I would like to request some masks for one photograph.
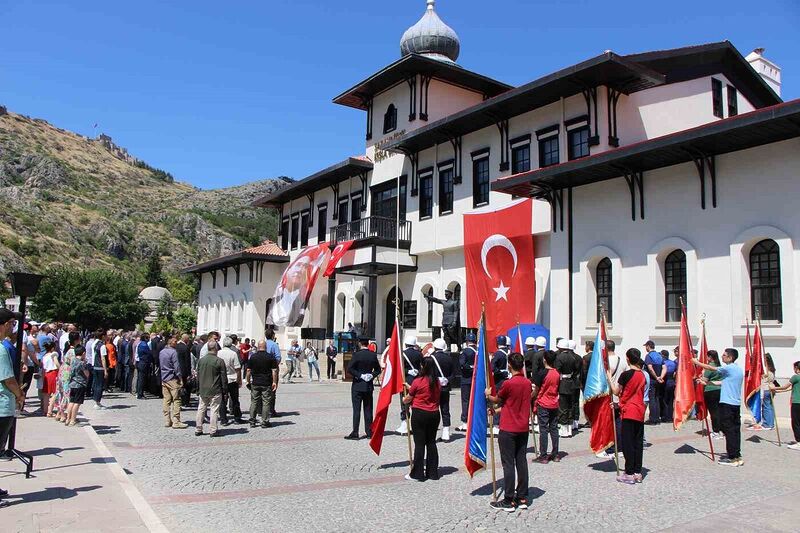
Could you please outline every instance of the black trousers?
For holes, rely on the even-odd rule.
[[[189,406],[191,398],[191,390],[189,382],[190,375],[182,375],[181,377],[183,386],[181,388],[181,400],[183,406]]]
[[[13,424],[14,419],[13,415],[8,417],[0,417],[0,456],[7,455],[7,444],[11,429]],[[435,435],[435,429],[434,432]]]
[[[537,410],[538,421],[540,430],[539,435],[540,447],[539,452],[541,456],[548,455],[548,435],[552,445],[552,456],[558,455],[559,449],[558,414],[558,408],[548,409],[539,406]]]
[[[504,476],[504,493],[507,500],[514,498],[527,498],[528,490],[528,471],[526,455],[528,432],[509,432],[500,430],[498,438],[500,453]]]
[[[621,425],[621,434],[620,438],[622,451],[625,459],[625,474],[630,475],[637,474],[641,474],[642,470],[643,449],[644,437],[644,426],[643,422],[627,419],[623,419]]]
[[[571,425],[573,418],[573,410],[574,394],[571,392],[559,394],[559,424],[564,425]]]
[[[137,366],[137,378],[136,389],[137,397],[143,398],[146,384],[148,378],[152,372],[152,365],[148,364],[139,363]]]
[[[663,385],[659,383],[651,376],[651,379],[649,393],[649,417],[648,421],[651,423],[656,424],[660,423],[661,419],[661,406],[663,394]]]
[[[371,427],[373,420],[373,391],[356,391],[351,389],[351,396],[353,412],[353,433],[358,435],[360,424],[362,406],[364,415],[365,431],[369,436],[371,433]]]
[[[430,479],[438,479],[438,451],[436,445],[436,436],[440,419],[439,411],[427,411],[415,408],[412,413],[411,422],[414,445],[414,453],[412,469],[410,474],[412,478],[419,480]]]
[[[327,361],[327,366],[326,373],[327,379],[334,379],[336,375],[336,369],[335,371],[336,363],[335,359],[331,360],[333,359],[328,358]]]
[[[794,436],[795,442],[800,443],[800,404],[792,403],[791,406],[791,424]]]
[[[236,421],[241,420],[242,415],[239,398],[239,385],[237,381],[227,384],[227,406],[224,400],[220,406],[220,420],[224,423],[228,423],[228,416],[231,414]]]
[[[741,457],[741,429],[740,406],[720,403],[718,407],[718,411],[721,428],[726,440],[726,452],[729,459],[736,459]]]
[[[673,420],[675,391],[675,384],[671,383],[670,385],[664,385],[664,394],[662,399],[661,412],[661,421],[665,423],[671,423]]]
[[[573,421],[580,421],[580,402],[581,390],[577,388],[573,393],[572,413],[572,417],[571,417]]]
[[[718,409],[719,405],[721,390],[714,390],[712,391],[705,391],[704,394],[705,403],[707,407],[711,420],[712,431],[718,434],[721,430],[721,425],[720,425]]]
[[[451,423],[450,406],[450,388],[446,387],[441,389],[440,400],[440,407],[442,426],[445,427],[450,427]]]
[[[468,379],[462,377],[462,382],[460,387],[461,391],[461,414],[460,419],[462,423],[466,424],[468,415],[471,392],[471,378],[466,384],[463,380]]]

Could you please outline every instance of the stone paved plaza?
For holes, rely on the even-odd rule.
[[[454,441],[439,445],[442,480],[417,483],[402,479],[407,470],[407,439],[393,434],[386,437],[382,456],[375,456],[365,439],[356,442],[343,440],[350,427],[349,385],[338,383],[297,383],[280,386],[277,409],[286,416],[274,420],[275,427],[251,429],[246,425],[229,425],[221,438],[195,437],[192,430],[163,429],[159,399],[139,401],[126,394],[113,394],[104,402],[112,408],[105,411],[86,410],[96,432],[167,527],[173,532],[264,531],[373,531],[394,528],[415,531],[518,531],[539,527],[562,531],[578,531],[593,528],[622,531],[655,531],[673,527],[682,530],[751,530],[756,526],[748,517],[765,508],[760,524],[765,530],[794,531],[787,509],[800,495],[800,453],[777,447],[774,433],[745,434],[743,469],[715,466],[707,456],[707,440],[698,433],[700,423],[692,422],[677,435],[668,426],[646,427],[647,438],[653,445],[645,450],[646,479],[642,485],[628,486],[614,482],[613,462],[596,459],[587,449],[588,429],[571,439],[562,439],[563,460],[560,464],[530,465],[532,507],[509,515],[490,508],[491,478],[487,471],[470,480],[463,467],[464,436],[458,433]],[[392,430],[398,423],[398,406],[394,404],[388,427]],[[193,426],[194,410],[184,410],[184,419]],[[460,403],[452,401],[454,420],[460,412]],[[502,479],[498,453],[498,484]],[[243,407],[249,406],[249,398],[243,398]],[[724,441],[714,441],[720,450]]]

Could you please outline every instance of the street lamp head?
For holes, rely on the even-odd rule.
[[[12,272],[7,275],[11,284],[12,292],[15,296],[26,297],[26,298],[35,296],[38,291],[41,282],[44,277],[43,275],[27,273]]]

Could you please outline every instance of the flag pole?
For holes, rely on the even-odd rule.
[[[395,276],[395,316],[398,333],[398,343],[402,342],[401,333],[401,315],[399,293],[400,295],[399,282],[399,244],[400,222],[400,196],[401,180],[398,174],[397,183],[396,210],[396,253]],[[409,468],[413,469],[411,422],[412,410],[410,404],[407,408],[407,443],[409,459]],[[407,385],[404,383],[404,397]],[[400,344],[397,349],[402,349],[402,344]]]
[[[715,457],[715,453],[711,436],[711,432],[708,421],[710,414],[707,404],[705,408],[706,416],[704,420],[706,432],[710,449],[712,462],[716,462]],[[703,313],[701,320],[702,335],[701,339],[706,339],[705,318],[705,313]]]
[[[756,319],[759,333],[761,337],[762,365],[762,370],[765,376],[767,369],[765,359],[765,352],[763,340],[763,334],[761,330],[760,313],[756,312]],[[778,442],[778,446],[782,448],[782,443],[780,435],[778,418],[775,409],[774,397],[775,393],[770,390],[770,396],[774,414],[774,425]],[[763,397],[762,399],[762,424],[763,422]]]
[[[492,497],[494,502],[497,502],[496,476],[495,454],[494,447],[494,430],[493,419],[494,409],[492,409],[492,414],[487,413],[489,425],[490,443],[490,455],[492,478]],[[483,346],[484,354],[481,355],[484,357],[485,375],[485,388],[489,389],[490,383],[489,378],[490,364],[485,339],[484,340]],[[482,301],[482,321],[485,321],[485,303]]]
[[[617,476],[620,477],[618,442],[618,438],[616,428],[616,412],[614,408],[613,396],[613,392],[607,371],[605,358],[602,356],[607,347],[603,346],[601,353],[602,364],[604,365],[604,374],[605,374],[609,389],[609,398],[612,417],[612,423],[614,442],[614,459]],[[603,304],[600,304],[602,321],[600,327],[604,328],[600,339],[605,341],[606,333],[605,329],[606,317],[605,310]]]
[[[536,456],[538,457],[538,448],[536,443],[535,424],[534,400],[533,397],[531,401],[530,416],[530,430],[533,449]],[[522,340],[521,335],[521,331],[520,326],[519,317],[517,314],[517,319],[516,323],[517,327],[517,333],[518,339]],[[527,376],[527,367],[523,362],[523,368],[525,377],[530,380],[534,376]],[[524,343],[523,345],[521,341],[520,345],[520,349],[523,349]]]

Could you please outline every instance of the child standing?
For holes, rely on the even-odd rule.
[[[544,367],[536,372],[532,378],[534,385],[532,395],[535,399],[539,424],[540,456],[534,461],[541,464],[546,464],[551,461],[560,462],[558,420],[559,394],[558,389],[560,381],[560,375],[554,367],[556,356],[555,352],[549,350],[544,353],[543,361]],[[552,454],[548,454],[548,435],[552,444]]]
[[[79,346],[74,349],[75,356],[70,367],[70,380],[69,389],[70,399],[65,424],[69,426],[76,426],[76,419],[79,408],[84,402],[90,369],[89,365],[86,362],[86,352],[84,347]]]
[[[498,438],[504,477],[504,499],[490,504],[494,508],[513,513],[517,509],[527,509],[529,504],[528,497],[528,470],[526,454],[531,407],[532,383],[523,375],[524,359],[521,353],[511,353],[508,359],[512,377],[504,382],[496,396],[491,396],[491,388],[485,391],[487,399],[491,402],[500,404],[502,411]]]
[[[779,387],[775,387],[774,385],[770,385],[770,390],[777,393],[784,392],[791,390],[791,421],[795,442],[792,444],[788,445],[788,449],[800,451],[800,361],[796,361],[793,366],[794,374],[787,385]]]
[[[617,481],[628,484],[640,483],[642,479],[642,464],[644,439],[645,397],[644,392],[647,381],[645,374],[642,370],[641,352],[635,348],[631,348],[626,353],[627,362],[630,368],[621,374],[617,383],[614,382],[609,370],[606,369],[607,378],[611,386],[612,394],[619,396],[621,424],[621,446],[625,460],[625,473],[617,477]]]
[[[53,416],[53,404],[52,400],[57,392],[57,381],[59,365],[58,354],[55,348],[55,343],[49,340],[44,343],[45,352],[41,359],[43,370],[44,371],[42,393],[42,408],[48,418]]]

